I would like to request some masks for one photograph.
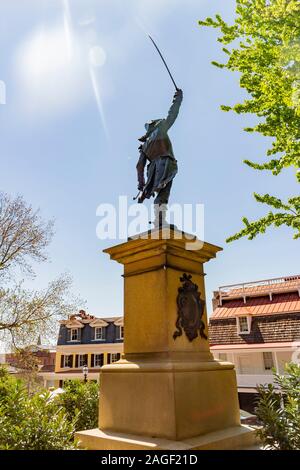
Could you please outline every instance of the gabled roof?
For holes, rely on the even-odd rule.
[[[68,319],[60,321],[60,324],[70,326],[78,327],[82,327],[86,324],[94,323],[95,324],[99,319],[99,322],[113,323],[123,318],[122,316],[110,317],[100,318],[102,317],[96,317],[86,313],[84,310],[80,310],[78,314],[71,315]]]
[[[103,318],[101,319],[107,322],[114,323],[114,322],[123,318],[122,316],[117,316],[119,317],[113,317]]]

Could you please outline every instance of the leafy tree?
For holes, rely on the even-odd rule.
[[[16,379],[9,375],[7,369],[4,367],[0,367],[0,401],[1,405],[6,401],[8,396],[12,393],[16,385],[20,385],[23,383],[19,380],[16,380]]]
[[[255,126],[243,129],[248,132],[257,132],[262,135],[272,138],[272,146],[267,152],[267,161],[260,163],[245,160],[246,164],[254,169],[271,171],[273,175],[278,175],[284,168],[291,167],[295,170],[296,178],[300,183],[300,32],[300,0],[236,0],[236,17],[232,25],[225,22],[220,15],[199,22],[200,25],[217,28],[222,35],[217,40],[224,45],[223,50],[229,60],[224,64],[212,62],[217,67],[240,73],[240,86],[248,92],[248,97],[241,103],[231,106],[220,106],[225,111],[233,111],[239,114],[251,113],[260,118]],[[300,195],[293,195],[286,201],[268,194],[262,195],[254,193],[255,200],[269,206],[273,209],[265,216],[250,223],[245,216],[243,220],[245,227],[238,233],[229,237],[227,242],[246,236],[251,240],[271,226],[278,227],[284,225],[294,229],[294,238],[300,238]]]
[[[71,421],[67,418],[65,410],[53,402],[49,401],[49,392],[37,393],[30,397],[23,382],[12,377],[3,369],[0,369],[0,450],[59,450],[78,449],[78,444],[74,439],[74,435],[76,424],[76,415]]]
[[[262,426],[258,431],[258,436],[266,447],[271,449],[286,450],[300,450],[300,366],[296,364],[291,363],[286,365],[285,375],[280,375],[276,373],[274,376],[274,384],[262,385],[258,386],[258,395],[259,393],[258,403],[255,412]]]
[[[50,242],[53,234],[53,222],[45,223],[41,218],[38,211],[34,211],[21,197],[14,198],[0,191],[0,338],[11,343],[17,348],[29,344],[33,344],[38,334],[42,332],[44,336],[51,335],[56,332],[57,320],[61,315],[65,317],[72,312],[75,307],[75,300],[71,300],[69,291],[71,283],[70,277],[63,275],[50,283],[44,291],[35,292],[24,288],[24,283],[17,280],[19,272],[34,277],[32,262],[41,262],[47,259],[46,249]]]
[[[65,411],[70,422],[76,417],[76,431],[79,431],[96,428],[98,424],[98,413],[99,391],[99,385],[95,382],[89,381],[85,383],[79,380],[69,380],[64,385],[64,392],[56,397],[56,401]]]

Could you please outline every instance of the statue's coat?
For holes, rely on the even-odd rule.
[[[174,99],[169,111],[167,118],[153,121],[147,125],[147,132],[145,136],[140,139],[144,143],[140,147],[140,157],[137,166],[139,189],[143,191],[143,198],[150,198],[156,191],[157,197],[154,202],[159,204],[168,202],[169,193],[171,188],[172,181],[176,175],[178,170],[177,161],[174,155],[171,141],[168,135],[168,130],[174,123],[178,115],[180,106],[182,101],[182,92],[178,91],[175,95]],[[149,162],[147,169],[147,180],[146,185],[144,179],[144,168],[148,160]]]

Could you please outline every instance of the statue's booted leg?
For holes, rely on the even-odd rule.
[[[158,192],[156,197],[154,201],[154,215],[155,213],[154,227],[157,228],[165,227],[169,226],[169,225],[166,220],[167,209],[168,203],[169,198],[172,185],[172,181],[170,181],[165,187]]]

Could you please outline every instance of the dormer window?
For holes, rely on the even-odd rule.
[[[95,338],[93,339],[98,340],[105,340],[105,327],[95,327]]]
[[[71,341],[78,341],[78,330],[76,327],[75,329],[71,329]]]
[[[117,339],[122,340],[124,339],[124,326],[117,326]]]
[[[68,341],[72,342],[76,342],[79,341],[79,329],[77,328],[70,328],[68,331]]]
[[[251,318],[248,316],[240,316],[242,317],[237,317],[237,322],[238,334],[249,334],[251,330]]]

